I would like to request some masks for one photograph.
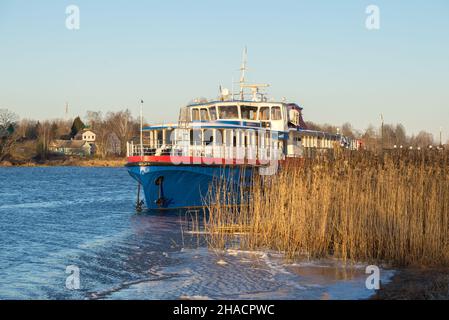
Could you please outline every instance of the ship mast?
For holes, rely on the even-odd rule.
[[[247,84],[246,81],[247,59],[247,47],[244,48],[243,55],[242,64],[240,69],[241,73],[240,82],[240,100],[244,101],[244,89],[246,88],[251,90],[252,98],[253,101],[258,101],[258,97],[260,94],[262,100],[264,99],[264,95],[260,92],[260,88],[266,88],[270,86],[267,84]]]
[[[242,64],[240,69],[241,73],[240,82],[240,99],[243,100],[244,100],[244,94],[245,76],[246,72],[247,56],[247,48],[245,45],[245,48],[243,52]]]

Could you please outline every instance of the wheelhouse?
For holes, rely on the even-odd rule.
[[[272,121],[279,121],[286,122],[287,118],[286,107],[284,103],[276,103],[245,101],[231,101],[229,102],[212,102],[205,104],[200,104],[190,105],[184,108],[180,115],[180,121],[185,122],[199,122],[222,121],[237,121],[269,123]]]

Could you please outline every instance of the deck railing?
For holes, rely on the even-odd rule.
[[[159,145],[155,148],[154,145],[142,145],[131,142],[127,144],[127,153],[128,157],[139,156],[171,156],[203,158],[226,159],[244,159],[260,161],[280,160],[283,156],[282,148],[270,147],[243,146],[239,147],[219,145],[194,145],[179,143],[181,144],[175,144]]]

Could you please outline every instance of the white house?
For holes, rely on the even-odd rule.
[[[82,140],[89,143],[92,143],[96,141],[96,135],[93,131],[86,129],[81,131],[75,136],[75,140]]]

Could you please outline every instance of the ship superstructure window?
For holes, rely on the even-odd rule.
[[[236,105],[231,105],[229,106],[220,106],[218,107],[220,120],[221,119],[239,119],[238,108]]]
[[[282,116],[281,109],[280,107],[272,107],[271,110],[271,120],[282,120]]]
[[[257,120],[257,113],[258,109],[257,107],[249,106],[243,106],[243,105],[239,108],[241,108],[241,113],[242,119],[249,120]]]
[[[200,109],[201,121],[209,121],[209,116],[208,109],[206,108],[202,108]]]
[[[179,121],[184,122],[190,122],[191,120],[190,112],[189,108],[185,107],[182,107],[180,112]]]
[[[192,121],[200,121],[200,117],[199,110],[197,108],[193,108],[195,109],[192,109]]]
[[[217,115],[216,108],[217,107],[213,106],[209,108],[210,118],[213,121],[217,120]]]
[[[268,107],[261,107],[259,111],[259,118],[260,120],[265,121],[270,120],[270,108]]]

